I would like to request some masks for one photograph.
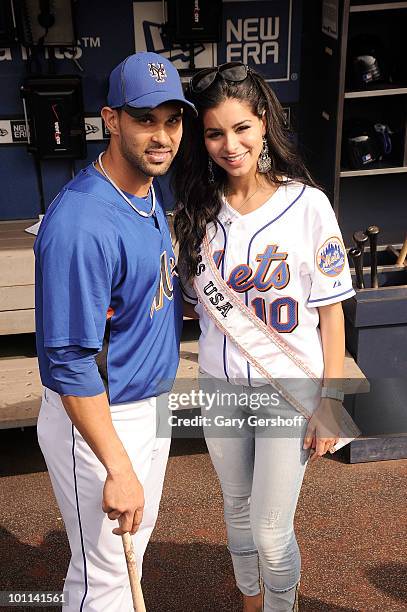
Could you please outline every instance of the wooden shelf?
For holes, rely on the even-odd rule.
[[[350,13],[355,13],[376,11],[391,10],[403,9],[407,8],[407,2],[393,2],[389,3],[383,3],[360,5],[354,5],[349,8]]]
[[[386,96],[403,95],[407,94],[407,87],[402,87],[398,88],[387,88],[371,90],[353,91],[345,92],[345,99],[366,98],[382,96]]]
[[[344,170],[340,172],[340,177],[353,177],[358,176],[381,175],[386,174],[407,173],[407,166],[391,167],[384,166],[382,167],[373,168],[362,170],[364,169],[354,170]]]
[[[366,86],[348,81],[349,43],[360,35],[383,35],[383,44],[401,57],[405,56],[407,23],[407,1],[385,0],[347,0],[336,4],[337,37],[327,40],[325,30],[320,27],[320,3],[308,2],[304,18],[301,75],[302,81],[299,115],[301,142],[309,170],[329,196],[346,244],[350,246],[355,228],[366,226],[366,219],[381,227],[380,241],[392,244],[400,240],[400,228],[407,227],[407,81],[400,72],[394,71],[392,80],[372,82]],[[372,123],[391,124],[393,151],[386,156],[381,146],[382,161],[353,167],[352,159],[346,159],[348,119],[364,118]],[[321,74],[324,74],[324,96],[321,100],[320,89]]]

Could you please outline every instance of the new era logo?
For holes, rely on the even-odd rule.
[[[96,125],[90,123],[86,123],[85,121],[85,126],[86,134],[94,134],[98,132],[99,132],[99,127]]]
[[[154,63],[150,63],[148,64],[150,75],[157,81],[155,82],[161,83],[165,82],[165,81],[167,77],[165,69],[163,64],[161,63],[158,64]]]

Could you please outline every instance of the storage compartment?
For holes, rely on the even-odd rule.
[[[407,173],[394,173],[390,175],[386,173],[373,176],[354,176],[341,179],[341,201],[338,218],[346,246],[354,246],[352,236],[356,230],[364,231],[370,225],[378,225],[380,229],[378,240],[378,245],[399,244],[404,240],[405,228],[407,228],[407,208],[406,204],[407,186]]]
[[[395,267],[396,255],[387,246],[400,244],[404,239],[407,222],[407,149],[406,145],[407,101],[407,3],[394,1],[376,3],[371,0],[346,0],[335,3],[337,27],[334,32],[320,28],[320,3],[309,3],[309,16],[304,19],[304,37],[301,88],[301,145],[308,167],[331,199],[347,247],[353,246],[353,233],[373,225],[380,227],[378,261],[379,289],[358,289],[355,296],[344,302],[347,346],[371,384],[371,393],[346,397],[346,406],[363,433],[362,437],[350,444],[350,462],[407,457],[407,277],[406,268]],[[364,277],[370,287],[370,255],[367,247],[364,259]],[[356,139],[349,145],[349,137]]]
[[[347,99],[344,106],[343,133],[342,139],[341,170],[357,170],[404,166],[404,147],[406,120],[407,96],[402,95]]]
[[[353,2],[350,7],[351,18],[349,24],[346,64],[346,91],[361,91],[367,89],[381,89],[401,87],[407,86],[407,73],[405,63],[405,59],[407,55],[407,41],[405,35],[407,27],[407,8],[394,8],[396,3],[387,3],[393,9],[385,8],[386,3],[361,2]],[[367,10],[371,6],[383,7],[379,10]]]
[[[407,24],[407,8],[401,8],[389,10],[385,8],[381,10],[368,11],[362,10],[356,11],[355,7],[350,6],[352,18],[349,22],[348,40],[346,62],[346,91],[355,91],[367,89],[382,89],[398,87],[405,87],[407,83],[407,74],[405,64],[405,58],[407,54],[407,43],[405,35]],[[359,9],[363,5],[358,2],[357,5]],[[381,3],[371,3],[378,7]]]
[[[345,318],[347,347],[370,382],[370,393],[348,397],[346,407],[362,433],[361,437],[350,444],[350,461],[355,462],[407,458],[407,412],[406,408],[407,386],[407,269],[382,271],[378,275],[379,289],[356,289],[356,295],[343,303]],[[369,274],[364,273],[366,283],[370,283]]]
[[[407,290],[407,269],[401,269],[395,266],[388,266],[386,270],[385,266],[378,267],[378,280],[379,288],[390,287],[401,287],[405,286]],[[366,266],[366,263],[364,259],[364,272],[363,276],[364,278],[365,288],[370,288],[370,267]],[[354,280],[355,278],[355,273],[353,268],[351,268],[351,273]],[[406,310],[407,308],[407,301],[406,303]]]
[[[399,270],[401,266],[397,266],[396,263],[401,245],[379,245],[377,249],[377,262],[378,270],[384,267],[386,268],[393,267],[397,270]],[[363,255],[363,267],[370,270],[371,260],[370,247],[365,247]],[[353,271],[353,267],[351,258],[349,258],[349,264],[352,272]]]

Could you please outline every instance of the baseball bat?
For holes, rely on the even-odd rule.
[[[368,241],[368,237],[364,232],[360,231],[356,231],[353,235],[353,239],[358,249],[359,248],[361,252],[361,263],[363,269],[364,250],[366,245]]]
[[[396,264],[398,266],[403,266],[407,253],[407,233],[404,238],[404,241],[401,250],[397,259]]]
[[[378,288],[377,265],[377,247],[378,235],[380,231],[377,226],[373,225],[368,227],[365,232],[368,236],[370,245],[371,265],[371,288]]]
[[[131,535],[129,532],[122,534],[122,540],[128,571],[133,603],[134,612],[146,612],[146,609],[138,573]]]
[[[352,260],[356,275],[356,284],[357,288],[362,289],[365,287],[364,282],[362,264],[362,254],[360,249],[355,247],[350,249],[348,253]]]

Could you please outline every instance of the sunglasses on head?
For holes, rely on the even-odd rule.
[[[192,92],[197,94],[201,93],[210,87],[214,82],[218,74],[220,76],[225,80],[232,82],[240,82],[245,80],[250,72],[250,68],[241,62],[229,62],[221,65],[217,67],[204,69],[195,74],[190,81],[190,88]]]

